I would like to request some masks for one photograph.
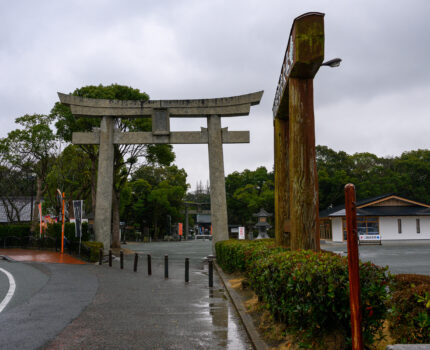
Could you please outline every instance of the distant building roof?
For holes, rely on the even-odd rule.
[[[259,209],[261,210],[257,213],[253,214],[254,217],[269,217],[273,215],[274,214],[269,213],[265,210],[262,208]]]
[[[369,198],[363,200],[357,201],[357,215],[360,216],[425,216],[430,215],[430,205],[418,202],[392,194],[387,194],[381,196]],[[345,205],[340,205],[335,207],[324,210],[320,212],[320,218],[329,217],[345,217]]]

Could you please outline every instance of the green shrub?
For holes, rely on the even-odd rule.
[[[52,224],[48,224],[47,231],[47,236],[54,238],[61,239],[62,225],[61,223],[56,223]],[[75,237],[75,224],[73,223],[65,223],[65,237],[70,241],[74,241],[79,239]],[[88,224],[86,223],[82,223],[82,241],[88,241],[89,239],[89,235]]]
[[[0,239],[2,239],[6,237],[11,236],[21,237],[30,235],[30,224],[4,224],[0,225]]]
[[[102,242],[94,241],[85,241],[81,243],[84,247],[91,250],[90,258],[90,262],[95,262],[99,260],[99,254],[100,248],[103,248],[103,244]]]
[[[264,239],[251,241],[231,239],[226,241],[217,242],[215,246],[216,252],[217,262],[226,272],[230,273],[238,271],[239,272],[245,272],[252,262],[252,261],[261,257],[266,256],[274,252],[285,251],[285,248],[276,247],[274,239]]]
[[[389,315],[389,328],[391,336],[396,343],[413,343],[417,344],[424,343],[430,343],[430,276],[406,274],[401,274],[395,276],[391,287],[393,291],[391,301],[391,309]]]
[[[228,271],[245,271],[252,288],[277,321],[283,322],[287,327],[289,333],[295,335],[299,343],[304,347],[312,347],[315,342],[321,341],[327,336],[334,334],[341,334],[345,340],[345,346],[349,346],[351,334],[350,324],[349,285],[347,259],[334,254],[324,252],[316,253],[312,251],[283,251],[279,248],[275,248],[269,241],[258,243],[246,241],[242,243],[227,241],[217,243],[217,262],[219,253],[221,260],[220,265]],[[388,290],[387,286],[389,279],[386,275],[387,268],[382,268],[369,263],[360,263],[360,275],[361,289],[363,336],[365,344],[369,345],[375,342],[377,336],[381,334],[387,311],[386,301],[388,297]]]

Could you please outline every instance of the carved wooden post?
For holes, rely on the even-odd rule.
[[[315,135],[313,101],[313,79],[323,61],[324,55],[324,13],[307,13],[295,19],[291,31],[288,45],[283,64],[273,107],[275,132],[275,230],[276,240],[278,244],[290,246],[292,250],[301,249],[308,249],[319,250],[318,183],[315,152]]]

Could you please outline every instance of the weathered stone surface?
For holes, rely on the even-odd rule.
[[[153,109],[152,122],[152,133],[155,135],[169,135],[170,131],[170,123],[169,114],[167,109]]]
[[[263,94],[263,90],[258,92],[236,96],[220,98],[204,99],[169,100],[150,100],[146,101],[124,100],[119,100],[97,99],[80,97],[62,93],[58,93],[61,103],[68,105],[75,105],[91,107],[120,108],[118,109],[129,108],[167,108],[178,107],[182,108],[201,107],[212,107],[231,106],[245,104],[255,105],[259,103]]]
[[[230,237],[228,235],[227,212],[224,168],[222,142],[221,121],[219,116],[214,115],[207,118],[209,142],[208,144],[209,158],[210,195],[211,205],[211,216],[213,240],[214,244],[219,241],[226,240]]]
[[[113,140],[113,130],[114,118],[112,117],[106,116],[102,118],[100,128],[100,134],[99,160],[98,169],[97,190],[94,229],[96,240],[102,242],[104,246],[104,249],[109,249],[111,241],[112,200],[113,182],[114,149]]]
[[[208,107],[169,107],[168,110],[170,117],[205,117],[209,115],[216,114],[224,117],[243,116],[249,115],[251,104],[239,104],[241,105]],[[128,107],[124,108],[94,107],[90,107],[75,105],[71,105],[70,108],[73,115],[82,116],[98,117],[102,115],[121,117],[147,117],[153,115],[153,108],[146,107],[140,108],[141,107],[132,108]]]
[[[114,132],[113,141],[114,144],[158,144],[162,143],[177,144],[208,144],[208,133],[206,128],[202,128],[202,131],[188,132],[171,132],[167,135],[155,135],[150,132],[122,132]],[[250,139],[249,131],[229,131],[225,127],[222,131],[222,143],[249,143]],[[72,142],[75,144],[100,144],[100,133],[80,132],[73,133]]]
[[[210,169],[211,197],[211,209],[214,238],[214,242],[228,239],[227,213],[224,172],[222,143],[249,143],[250,136],[248,131],[228,131],[227,128],[221,129],[220,116],[241,116],[249,114],[251,106],[259,104],[263,91],[249,94],[224,98],[187,100],[132,101],[93,99],[80,97],[58,93],[61,103],[70,106],[72,113],[76,116],[86,116],[103,117],[100,130],[91,133],[75,132],[72,137],[74,144],[100,144],[95,224],[96,238],[104,243],[105,249],[109,248],[111,232],[114,144],[208,144]],[[114,132],[113,127],[113,117],[138,117],[141,116],[152,117],[153,132]],[[195,132],[170,132],[170,117],[207,117],[208,127]]]

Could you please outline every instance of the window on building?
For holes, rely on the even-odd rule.
[[[401,219],[399,219],[397,220],[398,224],[398,233],[401,234],[402,232],[402,223]]]
[[[364,217],[358,216],[357,219],[357,234],[358,236],[363,235],[379,235],[379,222],[378,217]],[[347,240],[346,219],[344,217],[343,222],[343,232],[344,240]]]
[[[418,217],[416,220],[416,231],[418,234],[421,233],[420,230],[420,220]]]

